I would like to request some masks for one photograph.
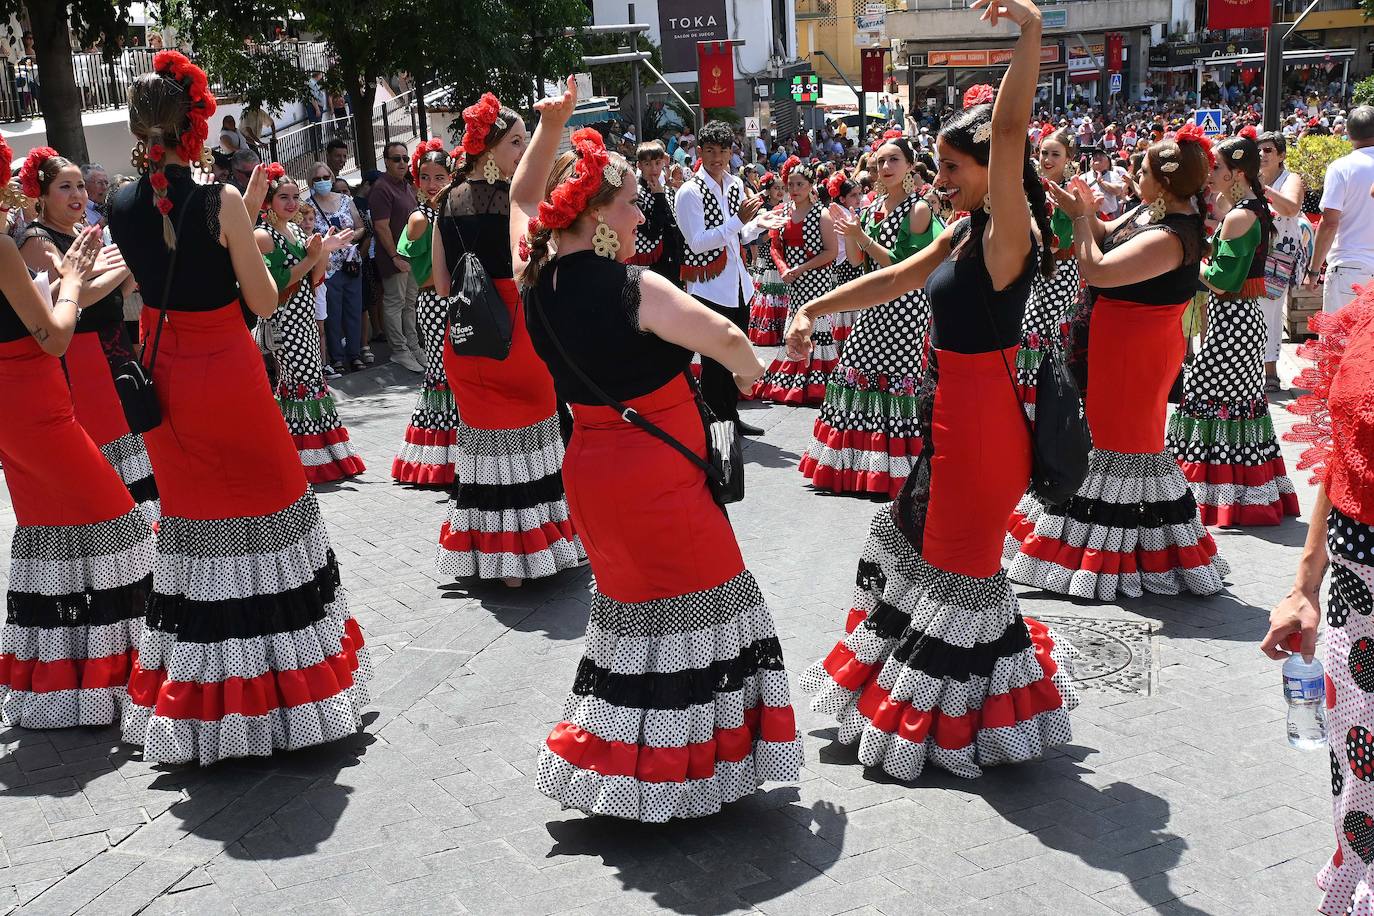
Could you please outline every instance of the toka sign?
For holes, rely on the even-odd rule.
[[[660,42],[664,73],[696,71],[698,66],[697,41],[729,39],[725,0],[662,0],[658,5]]]

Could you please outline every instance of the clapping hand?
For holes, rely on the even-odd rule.
[[[974,10],[983,9],[980,21],[987,22],[995,28],[1004,16],[1022,27],[1031,21],[1040,19],[1040,12],[1037,6],[1029,0],[973,0],[969,7]]]
[[[338,227],[331,227],[322,239],[322,253],[327,255],[346,247],[350,244],[352,230],[343,230]]]
[[[111,244],[100,248],[93,268],[92,275],[99,275],[114,270],[120,270],[125,268],[125,263],[122,254],[117,245]]]
[[[803,361],[808,357],[813,348],[812,334],[813,322],[804,309],[799,309],[792,319],[787,331],[785,341],[788,360]]]
[[[763,196],[760,194],[752,194],[746,198],[740,205],[738,215],[742,222],[746,223],[750,222],[758,215],[763,203]]]
[[[84,281],[100,272],[97,268],[98,259],[102,252],[103,235],[98,227],[89,227],[79,234],[77,240],[70,246],[64,255],[60,267],[60,273],[65,276],[78,276]]]
[[[566,124],[575,109],[577,101],[577,88],[575,76],[569,76],[566,83],[567,87],[566,91],[560,96],[546,98],[535,103],[534,110],[539,113],[542,119],[551,119],[554,124]]]
[[[1044,185],[1048,195],[1056,206],[1074,220],[1093,213],[1093,191],[1081,177],[1076,177],[1065,187],[1061,187],[1055,182],[1045,180]]]

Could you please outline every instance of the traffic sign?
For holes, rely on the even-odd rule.
[[[1194,113],[1194,122],[1202,128],[1204,134],[1209,137],[1219,136],[1222,132],[1222,109],[1197,109]]]
[[[1110,93],[1114,95],[1122,92],[1122,75],[1118,72],[1114,72],[1110,74],[1109,88]]]
[[[760,120],[756,117],[747,117],[744,119],[745,125],[745,133],[747,137],[758,137],[760,134]]]

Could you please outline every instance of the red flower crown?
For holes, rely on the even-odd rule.
[[[0,136],[0,186],[8,186],[12,176],[12,168],[13,150],[4,139]]]
[[[1256,142],[1258,138],[1258,134],[1257,130],[1253,124],[1247,124],[1238,131],[1238,136],[1249,139]]]
[[[988,84],[978,84],[970,87],[965,93],[962,102],[962,109],[968,109],[979,105],[992,103],[994,99],[994,88]]]
[[[541,227],[558,230],[568,228],[586,208],[590,199],[598,193],[610,170],[614,169],[600,133],[588,126],[573,132],[570,139],[572,147],[579,157],[570,177],[561,182],[550,192],[548,200],[540,203],[536,217],[531,222],[530,228],[532,232]]]
[[[464,109],[462,115],[465,124],[465,128],[461,147],[463,152],[472,157],[478,156],[486,150],[486,142],[492,126],[500,119],[501,102],[494,94],[487,92],[482,95],[478,102]]]
[[[1186,143],[1193,143],[1199,145],[1204,152],[1207,158],[1209,169],[1215,166],[1215,156],[1210,138],[1206,136],[1199,124],[1191,123],[1178,129],[1175,134],[1174,139],[1176,143],[1181,146]]]
[[[902,138],[904,134],[903,130],[893,129],[887,129],[882,136],[874,141],[871,146],[871,151],[875,152],[885,143],[891,140]]]
[[[153,69],[159,76],[177,83],[188,96],[188,127],[178,138],[177,154],[189,165],[193,165],[201,159],[204,144],[209,134],[208,121],[217,109],[216,97],[210,92],[205,72],[176,50],[164,50],[156,53],[153,60]]]
[[[842,188],[844,183],[847,179],[843,169],[831,177],[827,183],[827,190],[829,197],[833,200],[838,200],[842,195]]]
[[[294,179],[290,179],[286,174],[284,166],[277,162],[271,162],[264,166],[264,173],[268,182],[268,192],[260,208],[264,212],[270,210],[271,200],[280,186],[285,183],[295,183]]]
[[[419,177],[419,171],[422,159],[431,152],[444,152],[444,143],[436,137],[426,141],[421,141],[416,147],[411,156],[410,172],[413,179],[418,183]],[[445,168],[452,172],[452,159],[456,157],[459,150],[455,149],[451,154],[447,154],[445,158]]]
[[[25,196],[35,200],[41,197],[42,192],[39,177],[41,166],[49,159],[60,154],[51,147],[44,146],[33,149],[27,155],[20,169],[19,176],[21,189]]]
[[[785,184],[792,172],[797,172],[809,182],[814,183],[815,175],[813,166],[803,162],[800,158],[794,155],[789,157],[780,168],[780,178]]]

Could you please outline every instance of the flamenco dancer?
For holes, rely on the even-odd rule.
[[[755,285],[755,291],[750,303],[747,334],[751,342],[758,346],[778,346],[782,344],[788,316],[787,285],[781,280],[781,272],[774,262],[770,238],[769,245],[757,240],[751,247],[754,253],[748,270]],[[771,172],[767,172],[759,178],[758,190],[764,197],[763,210],[767,212],[785,212],[785,185],[777,175]]]
[[[843,354],[830,379],[809,447],[799,469],[817,490],[892,498],[900,491],[921,449],[917,390],[922,372],[930,323],[930,305],[920,284],[913,284],[899,295],[858,314]],[[944,228],[927,203],[916,196],[919,185],[915,153],[906,138],[885,140],[870,161],[886,194],[856,220],[835,218],[837,229],[844,235],[847,255],[852,263],[873,272],[908,258],[927,247]]]
[[[1265,263],[1275,224],[1258,178],[1259,156],[1257,143],[1248,137],[1237,135],[1218,144],[1210,184],[1216,210],[1225,214],[1211,239],[1211,253],[1200,275],[1208,290],[1207,327],[1201,350],[1185,371],[1182,402],[1169,421],[1167,441],[1190,484],[1205,524],[1224,526],[1264,526],[1280,524],[1285,516],[1299,515],[1298,500],[1281,455],[1264,390],[1264,355],[1267,333],[1263,307]]]
[[[120,717],[151,580],[153,534],[127,489],[76,417],[60,358],[74,337],[78,306],[88,279],[108,273],[97,227],[79,232],[48,276],[57,284],[55,305],[46,284],[34,282],[13,240],[0,232],[0,380],[6,395],[0,399],[0,461],[17,524],[12,541],[5,624],[0,631],[0,725],[45,728],[111,725]],[[0,203],[5,221],[24,204],[9,186],[12,152],[0,139]]]
[[[771,256],[787,288],[789,316],[806,303],[834,287],[834,264],[838,250],[832,218],[815,194],[815,176],[810,168],[793,155],[783,164],[781,174],[789,196],[788,219],[782,228],[770,230]],[[789,360],[785,351],[779,353],[772,361],[755,391],[756,396],[779,403],[793,405],[820,404],[824,399],[827,382],[838,360],[838,352],[830,328],[830,318],[823,318],[815,324],[813,346],[804,361]]]
[[[142,746],[145,761],[212,763],[223,758],[264,755],[333,741],[357,732],[371,669],[361,630],[350,614],[323,520],[295,448],[268,386],[262,358],[245,328],[240,302],[259,318],[273,315],[278,292],[256,243],[251,216],[259,211],[267,191],[266,172],[258,166],[243,198],[233,186],[195,183],[188,164],[202,161],[208,119],[217,107],[204,73],[177,51],[156,53],[153,72],[137,77],[129,93],[129,123],[145,173],[114,197],[109,227],[144,295],[143,330],[162,422],[145,437],[163,500],[152,588],[122,724],[123,739]]]
[[[509,353],[503,360],[455,354],[447,343],[441,348],[445,372],[462,418],[454,448],[457,479],[440,532],[436,564],[439,571],[454,578],[500,579],[507,587],[519,587],[525,580],[546,577],[584,563],[587,557],[571,523],[562,478],[564,451],[553,381],[533,348],[523,320],[523,307],[516,289],[509,242],[511,214],[509,179],[524,153],[528,136],[521,117],[488,93],[463,112],[466,129],[462,145],[467,157],[453,184],[437,199],[433,257],[435,286],[441,299],[449,297],[455,269],[466,252],[476,256],[510,311],[512,334]]]
[[[700,456],[706,455],[702,419],[686,372],[694,350],[726,369],[737,391],[746,392],[763,373],[746,337],[730,319],[702,305],[653,272],[621,262],[639,221],[632,170],[620,156],[608,153],[594,129],[574,131],[571,151],[554,159],[562,131],[575,106],[575,81],[568,80],[569,92],[536,105],[543,116],[514,180],[510,246],[524,252],[523,229],[528,223],[528,262],[520,265],[530,333],[575,416],[565,467],[573,516],[588,546],[595,584],[583,658],[560,720],[539,753],[538,786],[565,807],[648,822],[710,815],[769,781],[797,780],[803,755],[771,613],[743,561],[726,513],[713,500],[701,468],[667,444],[629,423],[597,391],[619,399]]]
[[[846,176],[842,170],[828,179],[825,185],[832,221],[838,217],[853,221],[858,216],[862,197],[862,190],[859,184]],[[835,286],[840,286],[862,275],[861,267],[848,258],[844,233],[836,232],[837,254],[834,264]],[[851,332],[857,315],[849,312],[842,312],[832,316],[832,332],[838,353],[842,354],[844,344]]]
[[[1321,583],[1330,568],[1331,584],[1321,659],[1326,675],[1326,733],[1329,746],[1337,850],[1316,878],[1323,895],[1318,912],[1332,916],[1368,912],[1372,893],[1367,825],[1374,808],[1374,784],[1369,783],[1363,751],[1374,725],[1370,675],[1364,663],[1368,642],[1374,639],[1374,557],[1367,546],[1374,543],[1374,350],[1374,288],[1364,286],[1352,303],[1334,313],[1319,313],[1310,320],[1311,330],[1320,336],[1298,352],[1313,362],[1296,380],[1296,387],[1311,389],[1288,408],[1310,420],[1296,426],[1285,438],[1310,443],[1298,466],[1313,469],[1319,490],[1311,512],[1307,537],[1291,591],[1274,610],[1261,649],[1271,658],[1282,661],[1295,648],[1308,660],[1317,652]]]
[[[634,254],[628,259],[628,263],[649,267],[675,284],[679,284],[682,249],[681,233],[677,226],[672,199],[664,184],[664,173],[669,160],[662,142],[654,140],[639,144],[636,155],[638,168],[637,203],[645,217],[645,222],[636,233]]]
[[[394,481],[421,486],[451,486],[454,482],[454,466],[458,459],[457,445],[459,417],[443,366],[448,303],[437,293],[432,267],[433,229],[436,213],[434,201],[452,181],[456,154],[445,151],[441,140],[435,139],[419,143],[412,154],[410,169],[419,202],[397,244],[397,253],[409,261],[411,274],[419,288],[416,307],[418,333],[426,349],[425,376],[400,450],[391,467]]]
[[[1086,411],[1093,442],[1087,477],[1076,494],[1063,504],[1044,506],[1028,492],[1012,515],[1003,551],[1010,579],[1042,589],[1089,599],[1113,601],[1121,594],[1139,598],[1143,593],[1208,595],[1220,591],[1228,568],[1201,519],[1191,490],[1172,455],[1164,449],[1168,391],[1181,366],[1186,346],[1180,321],[1192,298],[1204,243],[1202,216],[1212,154],[1210,143],[1197,126],[1186,126],[1171,139],[1156,143],[1147,150],[1138,179],[1143,203],[1106,226],[1096,216],[1092,190],[1079,178],[1066,190],[1052,182],[1047,185],[1059,212],[1071,222],[1069,238],[1092,302],[1088,342]]]
[[[151,525],[158,517],[157,489],[142,437],[131,433],[114,383],[112,368],[132,358],[133,348],[123,322],[123,297],[120,291],[130,272],[120,263],[85,283],[80,297],[76,331],[62,359],[77,421],[83,426],[126,485]],[[19,179],[23,194],[36,202],[38,216],[20,235],[20,250],[27,268],[55,277],[64,253],[75,242],[86,215],[87,197],[80,167],[45,146],[31,151],[20,168]]]
[[[934,184],[956,210],[970,212],[921,253],[847,285],[803,307],[789,332],[789,345],[804,353],[813,316],[888,301],[924,283],[934,320],[922,456],[897,501],[878,509],[861,561],[849,635],[801,677],[802,689],[815,694],[812,709],[838,717],[840,743],[858,745],[858,760],[906,781],[917,778],[928,761],[964,778],[978,777],[985,766],[1031,760],[1072,737],[1068,714],[1077,702],[1056,637],[1042,623],[1021,616],[1015,594],[1000,567],[1000,547],[1006,519],[1030,480],[1031,445],[1013,372],[1024,309],[1035,274],[1053,271],[1053,256],[1033,239],[1050,237],[1044,190],[1027,154],[1025,128],[1031,111],[1041,40],[1041,12],[1028,0],[974,0],[993,27],[1005,16],[1021,28],[996,104],[974,106],[948,119],[936,139],[940,168]]]
[[[346,247],[352,233],[330,230],[324,237],[313,233],[307,240],[297,225],[301,208],[301,189],[278,162],[265,165],[268,193],[261,222],[255,230],[255,240],[279,292],[277,309],[271,318],[261,319],[273,323],[282,341],[277,354],[280,369],[275,396],[309,482],[315,484],[335,481],[362,473],[366,468],[355,452],[324,375],[324,362],[316,313],[316,296],[332,251]]]

